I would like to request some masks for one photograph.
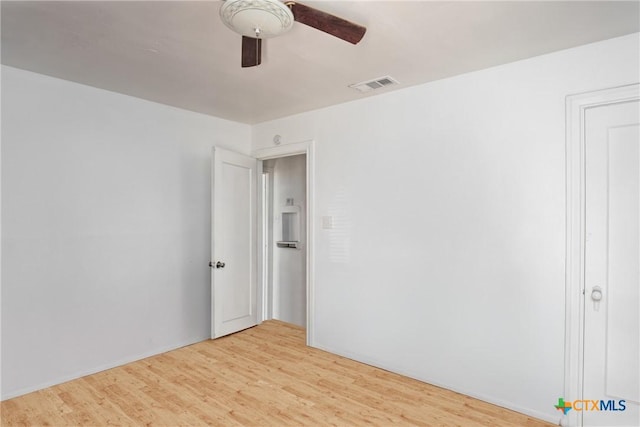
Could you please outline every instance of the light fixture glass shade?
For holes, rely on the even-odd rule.
[[[276,36],[289,30],[293,26],[294,18],[292,13],[288,6],[278,0],[226,0],[222,5],[220,9],[220,16],[225,25],[234,31],[247,37],[260,38],[267,38]]]

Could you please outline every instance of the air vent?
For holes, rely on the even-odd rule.
[[[399,84],[396,80],[389,76],[386,76],[367,81],[349,85],[349,87],[357,90],[364,93],[373,90],[379,89],[384,87]]]

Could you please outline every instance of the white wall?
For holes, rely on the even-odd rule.
[[[561,418],[553,405],[563,393],[565,194],[565,97],[569,94],[637,82],[639,77],[639,34],[627,36],[464,75],[258,125],[253,128],[253,149],[268,147],[276,133],[289,143],[312,139],[316,141],[315,209],[315,277],[313,345],[556,422]],[[322,229],[321,216],[334,216],[334,229]]]
[[[210,250],[210,148],[214,144],[245,152],[249,152],[251,127],[7,67],[2,69],[2,399],[210,337],[210,274],[208,265]]]
[[[306,221],[306,155],[297,155],[272,160],[273,164],[273,215],[274,221],[273,264],[273,318],[306,327]],[[294,204],[300,208],[300,237],[300,245],[297,249],[277,247],[276,241],[281,239],[282,231],[282,209],[286,204],[288,198],[294,198]]]

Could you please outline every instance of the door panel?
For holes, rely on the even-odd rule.
[[[585,112],[586,152],[586,205],[584,367],[583,399],[614,401],[613,407],[599,405],[600,410],[582,410],[584,426],[598,425],[619,426],[640,425],[639,401],[640,397],[640,162],[639,102],[635,101],[602,106],[589,109]]]
[[[212,339],[222,336],[257,325],[256,247],[256,206],[257,162],[253,158],[215,147],[213,151],[212,217]]]
[[[639,378],[638,361],[638,331],[626,325],[638,325],[638,288],[640,268],[639,262],[640,256],[638,234],[639,236],[640,181],[639,166],[640,150],[638,126],[609,129],[609,229],[608,276],[607,280],[609,300],[606,323],[607,342],[605,387],[607,394],[636,402],[640,401],[640,390],[636,381],[629,381],[630,378]]]

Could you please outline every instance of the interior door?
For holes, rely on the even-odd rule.
[[[603,402],[583,404],[580,409],[584,426],[640,426],[640,248],[640,120],[639,101],[635,100],[590,108],[585,111],[586,211],[584,344],[583,399]]]
[[[256,205],[257,161],[250,157],[214,146],[212,162],[212,259],[211,263],[212,315],[211,336],[217,338],[257,325],[257,287],[256,264],[257,249],[256,228]]]

